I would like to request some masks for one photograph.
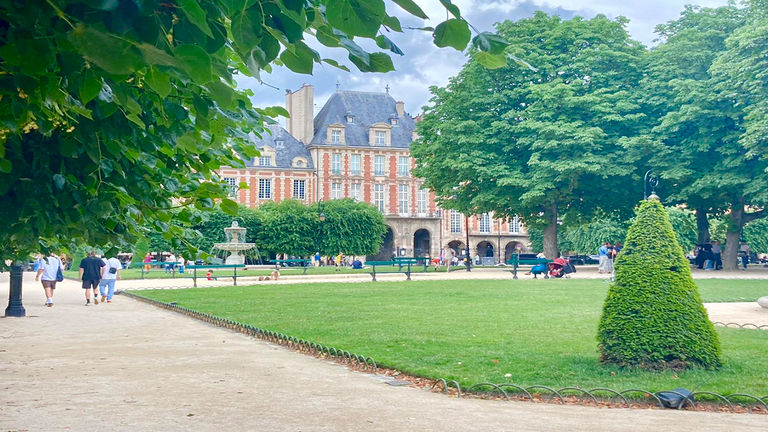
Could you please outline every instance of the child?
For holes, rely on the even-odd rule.
[[[206,274],[206,277],[208,281],[214,280],[213,274],[213,270],[211,269],[210,268]]]

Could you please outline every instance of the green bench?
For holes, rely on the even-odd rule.
[[[308,259],[287,259],[283,260],[272,260],[275,264],[275,269],[279,270],[279,265],[289,266],[292,264],[297,264],[303,268],[303,275],[306,275],[307,270],[311,265],[312,260]]]
[[[405,273],[407,277],[407,280],[411,280],[411,266],[419,263],[418,260],[412,259],[408,260],[404,259],[397,259],[399,260],[387,261],[366,261],[365,266],[371,266],[372,270],[370,274],[372,275],[372,281],[377,281],[376,276],[377,273],[381,274],[388,273]],[[384,271],[377,271],[376,266],[390,266],[392,267],[397,266],[398,270]],[[404,267],[406,271],[402,271]]]
[[[185,266],[185,270],[191,270],[192,274],[189,276],[184,276],[188,278],[191,277],[193,280],[193,286],[197,288],[197,277],[198,279],[197,270],[199,269],[205,273],[207,270],[226,269],[232,269],[234,274],[230,274],[224,275],[218,274],[214,275],[212,279],[218,280],[218,278],[233,277],[233,284],[237,287],[237,277],[238,279],[237,270],[238,268],[245,269],[245,265],[219,265],[211,264],[207,265],[203,264],[204,265],[193,265]],[[199,277],[203,278],[206,276],[201,276]]]

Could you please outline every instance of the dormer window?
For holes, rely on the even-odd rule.
[[[346,126],[338,123],[332,124],[327,127],[326,143],[341,145],[345,144],[345,132]]]
[[[390,116],[390,124],[393,125],[393,126],[398,124],[398,120],[399,120],[397,116],[393,114],[393,115]]]
[[[375,131],[374,140],[374,144],[377,146],[385,146],[386,144],[386,132],[384,131]]]
[[[354,117],[351,111],[347,111],[345,115],[346,122],[349,123],[354,123]]]
[[[383,122],[372,124],[369,130],[369,145],[374,146],[391,146],[391,135],[390,135],[392,127],[389,123]]]
[[[272,166],[272,157],[270,156],[260,156],[258,160],[258,165],[261,166]]]
[[[341,131],[337,129],[333,129],[332,131],[331,129],[331,143],[335,143],[336,144],[341,142]]]
[[[284,139],[280,138],[276,138],[274,142],[275,142],[275,148],[278,149],[283,149],[284,147]]]

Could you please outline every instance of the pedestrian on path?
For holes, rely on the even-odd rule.
[[[85,290],[86,306],[90,305],[90,297],[91,289],[93,290],[94,300],[94,304],[98,305],[98,289],[100,280],[102,276],[105,265],[103,260],[95,256],[95,249],[88,252],[88,256],[81,261],[79,267],[79,276],[82,281],[82,288]]]
[[[46,297],[45,307],[53,307],[53,298],[59,272],[63,270],[63,265],[59,257],[57,257],[52,251],[48,257],[41,260],[39,269],[38,269],[35,280],[41,280]]]
[[[114,293],[116,280],[121,278],[120,274],[122,267],[121,262],[115,257],[107,259],[105,257],[103,260],[104,265],[101,279],[99,283],[99,290],[102,297],[102,303],[111,303]]]
[[[605,242],[598,250],[599,261],[598,272],[601,273],[611,273],[607,270],[608,264],[609,255],[611,248],[610,242]]]
[[[151,268],[152,258],[149,252],[147,252],[143,260],[144,266],[144,270],[147,272],[149,272]]]
[[[177,265],[179,274],[184,274],[185,267],[186,261],[183,256],[184,255],[180,254],[177,259]]]

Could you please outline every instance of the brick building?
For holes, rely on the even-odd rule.
[[[340,198],[351,198],[372,204],[384,214],[389,228],[379,257],[388,257],[396,250],[407,256],[439,256],[441,247],[450,247],[457,251],[464,250],[468,225],[471,252],[494,262],[509,258],[518,243],[527,250],[527,235],[519,222],[493,219],[492,214],[475,215],[468,218],[455,212],[443,210],[436,206],[433,193],[421,187],[424,181],[411,175],[414,162],[410,157],[410,145],[415,137],[415,120],[405,111],[403,102],[396,102],[389,94],[346,91],[338,91],[331,96],[317,115],[313,116],[314,98],[312,86],[303,85],[298,91],[286,93],[286,107],[291,115],[285,129],[276,126],[270,127],[271,134],[252,138],[254,145],[261,149],[261,157],[248,162],[245,169],[221,169],[221,175],[233,185],[233,195],[241,203],[254,207],[266,200],[279,201],[290,198],[311,202]],[[236,185],[243,180],[250,186],[250,190],[237,190]]]

